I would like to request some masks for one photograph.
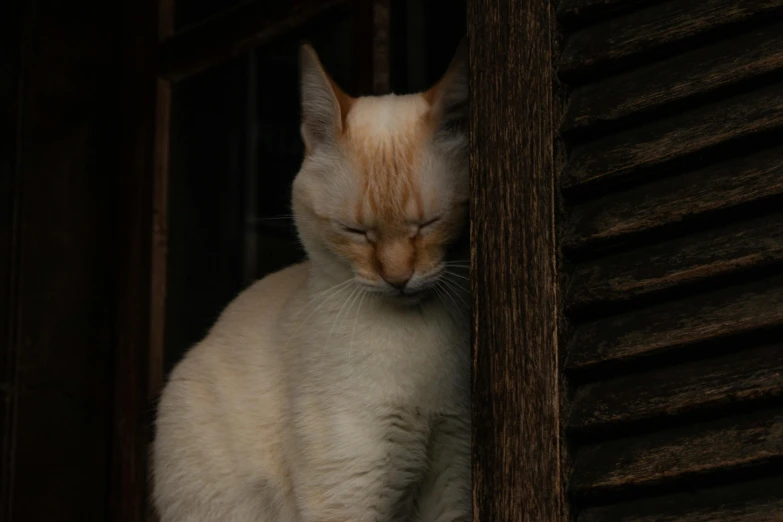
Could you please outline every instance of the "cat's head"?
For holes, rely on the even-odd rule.
[[[313,263],[339,279],[353,278],[363,289],[396,297],[423,295],[448,274],[448,253],[466,229],[469,194],[467,116],[468,91],[466,46],[463,42],[444,77],[428,91],[413,95],[352,98],[341,90],[323,69],[314,50],[305,44],[300,51],[302,118],[301,132],[305,146],[305,158],[294,183],[292,202],[299,236]]]

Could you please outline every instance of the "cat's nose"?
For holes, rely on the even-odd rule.
[[[383,278],[388,284],[401,291],[404,289],[411,278],[411,275],[404,275],[394,276],[384,275]]]

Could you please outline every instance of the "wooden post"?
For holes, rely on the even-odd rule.
[[[473,327],[473,472],[474,520],[484,522],[565,522],[566,512],[560,466],[560,435],[558,386],[557,303],[553,144],[553,82],[551,64],[551,9],[549,0],[468,0],[471,84],[471,216]]]

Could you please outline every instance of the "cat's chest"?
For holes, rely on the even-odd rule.
[[[430,314],[410,317],[390,317],[378,316],[362,317],[362,322],[333,336],[329,346],[323,348],[328,360],[323,361],[327,371],[334,377],[332,385],[366,403],[393,403],[435,412],[457,410],[465,399],[469,376],[468,333],[466,327],[442,315]]]

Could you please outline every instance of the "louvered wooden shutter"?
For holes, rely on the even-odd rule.
[[[563,418],[569,454],[569,499],[573,518],[579,522],[639,521],[783,521],[783,228],[783,0],[562,0],[557,8],[562,52],[554,61],[567,98],[562,118],[559,181],[563,211],[558,222],[565,324],[561,335],[566,347],[562,376],[570,391]]]

